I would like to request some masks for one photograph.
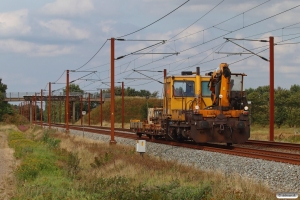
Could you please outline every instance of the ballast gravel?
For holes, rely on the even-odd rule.
[[[147,142],[146,145],[146,153],[155,156],[168,160],[175,160],[179,163],[196,167],[202,170],[211,171],[220,171],[227,175],[234,173],[255,180],[255,181],[265,183],[269,188],[275,192],[295,192],[300,193],[300,166],[276,162],[230,155],[200,150],[195,150],[186,148],[170,146],[162,144]],[[110,136],[73,130],[70,130],[70,134],[95,140],[98,140],[106,142],[110,142]],[[136,140],[115,137],[117,144],[127,145],[135,148]],[[58,130],[64,132],[65,129],[58,128]]]

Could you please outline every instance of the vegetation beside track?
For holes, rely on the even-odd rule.
[[[21,162],[15,171],[19,188],[12,199],[271,199],[275,196],[261,184],[254,184],[251,180],[245,179],[233,174],[224,176],[222,173],[199,171],[193,167],[189,167],[177,164],[175,161],[166,161],[146,155],[142,156],[136,153],[134,147],[118,145],[109,145],[106,143],[97,142],[56,132],[52,130],[45,130],[37,128],[32,128],[23,133],[15,129],[9,131],[9,145],[15,149],[15,155]]]
[[[291,128],[287,126],[284,126],[280,128],[274,128],[274,140],[277,142],[300,143],[300,128]],[[250,139],[255,140],[262,140],[269,141],[269,127],[263,127],[260,125],[251,125],[250,135]]]
[[[130,125],[128,122],[132,119],[138,119],[142,120],[145,119],[147,106],[147,101],[143,98],[135,98],[130,100],[130,98],[126,99],[125,97],[125,122],[124,127],[128,129]],[[300,143],[300,128],[289,127],[288,125],[282,125],[280,128],[276,127],[274,129],[274,137],[275,141],[280,142]],[[269,127],[265,125],[255,124],[251,124],[250,135],[250,139],[257,140],[269,140]],[[121,128],[121,113],[122,107],[121,98],[116,99],[116,104],[115,111],[116,109],[115,127]],[[110,103],[103,103],[103,126],[110,127]],[[91,125],[100,125],[100,106],[91,111],[91,118],[90,116]],[[148,106],[151,107],[155,106],[159,107],[161,100],[159,99],[149,99]],[[86,114],[84,121],[86,125],[88,122],[88,117]],[[79,120],[76,124],[80,124]]]
[[[124,119],[125,123],[129,123],[131,119],[136,119],[145,120],[147,117],[147,99],[145,98],[138,97],[134,98],[130,97],[125,97],[124,100],[125,107],[124,112]],[[120,123],[122,122],[122,98],[119,97],[115,99],[115,122]],[[91,124],[98,124],[100,119],[100,106],[99,106],[92,110],[91,115]],[[108,101],[103,104],[102,110],[103,108],[103,120],[106,121],[110,121],[110,105],[111,105],[110,101]],[[151,98],[149,99],[148,100],[148,107],[161,107],[162,101],[163,100],[155,98]],[[85,116],[85,122],[87,122],[89,116]]]

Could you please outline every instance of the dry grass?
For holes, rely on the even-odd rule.
[[[86,138],[76,137],[61,133],[55,133],[55,137],[61,139],[61,148],[66,149],[67,151],[79,153],[77,154],[80,159],[80,166],[81,170],[79,175],[81,178],[81,184],[86,185],[93,182],[95,178],[107,178],[119,176],[128,178],[132,180],[131,184],[138,185],[142,183],[145,184],[145,188],[151,188],[178,180],[181,187],[188,188],[194,187],[205,184],[210,185],[212,189],[212,195],[211,199],[270,199],[274,198],[274,194],[265,186],[261,183],[257,183],[251,179],[245,178],[235,174],[225,175],[221,172],[209,171],[204,172],[192,167],[181,165],[173,161],[165,161],[159,158],[155,158],[145,154],[143,157],[136,153],[134,147],[130,147],[117,144],[118,145],[111,145],[98,141],[91,140]],[[96,168],[92,168],[90,164],[95,163],[95,157],[103,159],[103,163]]]
[[[102,124],[103,127],[111,127],[111,123],[107,121],[103,121]],[[115,128],[122,128],[122,123],[115,123]],[[124,127],[125,129],[129,129],[130,127],[130,123],[124,123]],[[100,128],[101,123],[100,125],[100,121],[99,123],[91,124],[91,125],[95,126],[99,126]],[[75,125],[81,125],[81,121],[80,120],[76,122]],[[83,125],[86,126],[88,126],[88,122],[84,121]]]
[[[274,140],[278,142],[284,142],[299,143],[300,145],[300,130],[299,128],[295,128],[283,127],[279,129],[278,128],[274,128]],[[257,140],[269,141],[269,127],[263,127],[255,125],[252,125],[251,128],[250,139]]]
[[[15,170],[17,163],[13,155],[14,151],[14,150],[8,147],[7,140],[8,134],[8,130],[12,130],[17,129],[15,126],[9,125],[3,125],[5,126],[1,126],[0,133],[0,199],[11,199],[16,191],[16,180],[13,174],[13,170]]]

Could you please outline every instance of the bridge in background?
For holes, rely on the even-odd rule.
[[[7,92],[9,93],[5,93],[5,97],[4,101],[11,102],[18,102],[27,101],[32,102],[36,100],[37,101],[48,101],[49,99],[49,93],[45,92],[42,96],[41,93],[29,92]],[[90,94],[90,101],[93,102],[100,102],[100,93],[86,93],[70,92],[69,95],[69,101],[73,102],[76,101],[80,101],[80,100],[82,96],[82,101],[88,101],[88,98]],[[66,97],[66,94],[62,92],[52,92],[51,95],[51,101],[65,101]],[[106,101],[110,101],[110,93],[103,93],[102,96],[102,102]]]

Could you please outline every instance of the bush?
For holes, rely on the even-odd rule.
[[[50,136],[50,132],[52,131],[48,130],[46,130],[43,132],[43,136],[42,141],[47,144],[49,144],[47,145],[51,148],[58,148],[61,141],[59,139],[51,138]]]
[[[23,181],[28,180],[32,180],[36,178],[40,172],[44,170],[53,172],[56,168],[53,155],[47,148],[42,146],[41,143],[31,140],[26,138],[24,134],[20,132],[13,131],[8,135],[9,146],[15,149],[15,154],[14,152],[16,158],[23,158],[22,163],[17,167],[16,174],[19,180]]]
[[[3,114],[2,120],[4,123],[18,125],[25,124],[29,124],[29,122],[27,118],[23,116],[18,114],[14,114],[10,115],[9,114],[5,114],[4,116]]]
[[[80,162],[81,159],[78,157],[78,153],[76,153],[68,152],[67,163],[67,167],[68,175],[72,178],[73,178],[78,174],[81,169],[79,166]]]

